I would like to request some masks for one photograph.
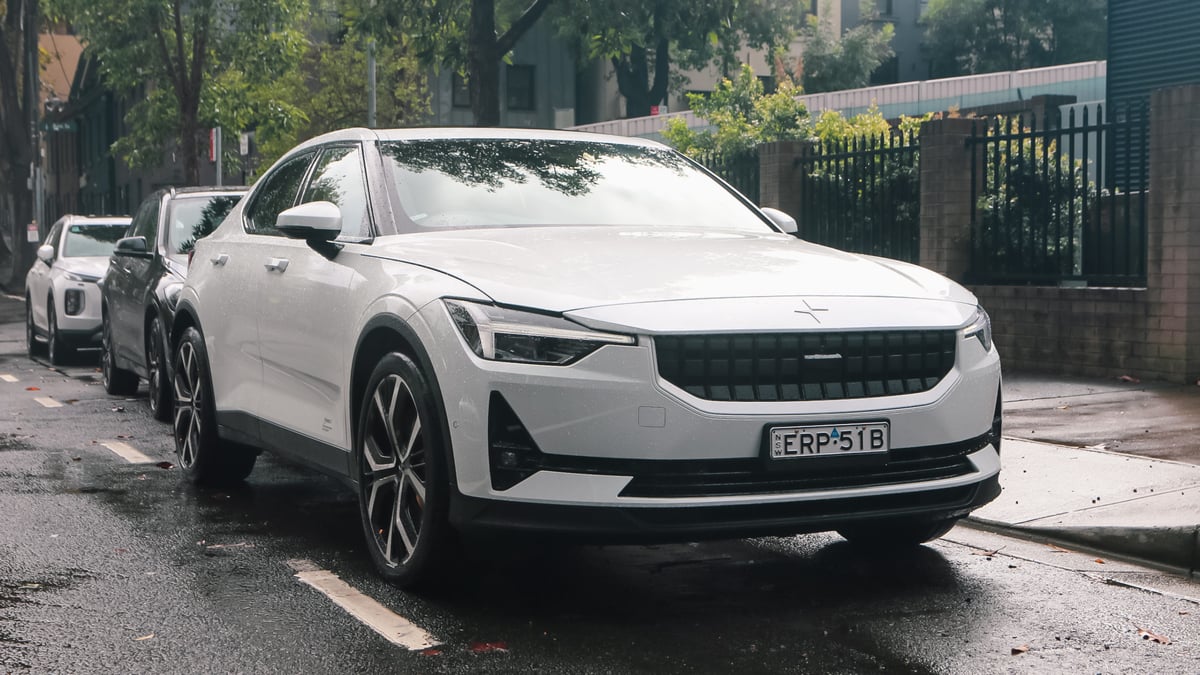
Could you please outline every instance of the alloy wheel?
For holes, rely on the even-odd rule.
[[[113,368],[111,325],[109,318],[105,315],[102,320],[102,326],[101,365],[101,373],[104,386],[109,390],[114,377]]]
[[[161,338],[161,323],[156,317],[151,323],[148,333],[147,358],[147,380],[150,406],[152,413],[156,419],[165,420],[170,410],[162,410],[169,407],[169,402],[163,389],[165,372],[164,351],[163,342]]]
[[[179,454],[180,464],[187,470],[195,466],[199,452],[203,427],[205,399],[205,389],[202,369],[193,345],[187,341],[180,344],[178,366],[173,379],[174,403],[173,429]]]
[[[380,381],[371,397],[363,438],[361,488],[364,492],[366,513],[375,545],[387,565],[393,567],[403,565],[412,557],[420,541],[426,504],[426,486],[428,479],[426,433],[422,426],[416,400],[407,384],[401,376],[392,373]]]

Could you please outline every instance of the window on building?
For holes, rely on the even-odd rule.
[[[452,73],[452,106],[455,108],[470,108],[470,93],[467,78],[458,72]]]
[[[877,0],[877,11],[882,16],[893,16],[893,0]]]
[[[536,106],[534,82],[535,67],[531,65],[508,65],[506,76],[506,107],[510,110],[534,110]]]

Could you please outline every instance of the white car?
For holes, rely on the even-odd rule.
[[[26,276],[26,330],[27,348],[32,357],[46,348],[51,363],[58,364],[71,357],[79,346],[99,347],[101,336],[101,312],[100,293],[97,284],[107,270],[109,258],[117,240],[123,237],[130,223],[129,217],[87,217],[68,214],[53,224],[44,242],[36,251],[36,259]]]
[[[362,524],[372,559],[383,577],[405,587],[436,575],[456,533],[487,530],[562,535],[594,541],[686,540],[836,530],[852,541],[885,546],[913,545],[944,534],[955,521],[999,494],[1000,365],[986,314],[965,288],[918,266],[834,250],[795,238],[796,223],[780,212],[757,208],[696,164],[654,141],[562,132],[447,129],[396,131],[346,130],[307,141],[277,161],[211,236],[198,241],[173,326],[176,449],[180,464],[197,483],[241,480],[263,447],[341,478],[358,492]]]

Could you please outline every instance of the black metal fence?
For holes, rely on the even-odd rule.
[[[799,225],[801,238],[845,250],[914,262],[919,262],[920,182],[918,138],[913,134],[894,130],[885,134],[819,144],[797,159],[801,173]]]
[[[760,198],[760,177],[759,152],[756,147],[743,152],[724,154],[713,152],[706,152],[696,157],[697,161],[731,185],[754,203],[758,205]]]
[[[1145,286],[1146,276],[1146,187],[1148,183],[1148,115],[1144,106],[1129,107],[1107,120],[1102,105],[1071,110],[1064,120],[1059,114],[1040,121],[1032,115],[995,119],[979,125],[969,142],[973,152],[971,281],[986,284],[1072,284],[1106,286]]]

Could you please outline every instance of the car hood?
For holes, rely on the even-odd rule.
[[[106,274],[109,262],[109,256],[89,256],[87,257],[67,257],[59,258],[55,263],[55,269],[76,274],[98,280]]]
[[[896,261],[847,253],[780,234],[601,227],[529,227],[399,235],[377,239],[368,255],[411,263],[444,272],[471,284],[497,303],[563,312],[604,306],[709,299],[816,297],[825,296],[922,299],[975,304],[975,298],[961,286],[927,269]]]

